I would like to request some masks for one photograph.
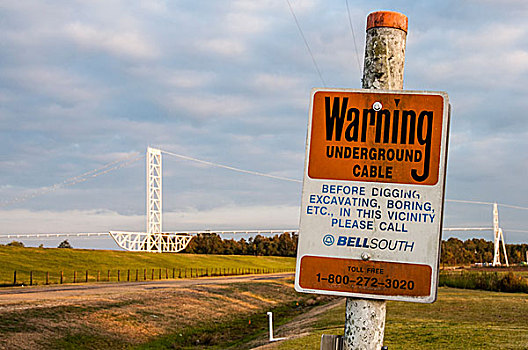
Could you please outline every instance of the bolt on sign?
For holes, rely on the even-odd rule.
[[[295,286],[296,290],[302,292],[366,298],[432,303],[436,300],[445,180],[449,118],[449,106],[447,94],[442,92],[364,90],[341,89],[314,89],[312,93],[307,141]]]

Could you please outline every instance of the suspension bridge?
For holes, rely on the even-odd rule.
[[[222,168],[242,173],[280,180],[300,183],[300,180],[233,167],[159,149],[148,147],[146,154],[146,190],[147,194],[146,213],[146,232],[111,231],[107,232],[15,234],[0,235],[0,239],[35,239],[65,237],[111,237],[118,246],[128,251],[137,251],[167,253],[176,253],[185,249],[193,237],[201,233],[212,233],[220,235],[228,234],[263,235],[270,235],[286,233],[298,233],[298,229],[276,229],[249,230],[245,229],[224,231],[220,230],[181,231],[169,232],[163,230],[162,223],[162,153],[171,156],[209,166]],[[494,240],[494,254],[492,266],[501,266],[500,251],[502,245],[505,264],[509,265],[506,250],[503,230],[499,223],[498,205],[516,209],[528,210],[528,208],[512,205],[478,201],[446,199],[445,202],[451,202],[482,205],[489,205],[493,207],[492,225],[488,227],[451,227],[443,228],[444,231],[488,231],[493,232]],[[145,157],[137,152],[127,157],[107,164],[101,167],[51,186],[43,188],[33,193],[21,196],[0,204],[3,207],[54,191],[60,188],[77,184],[93,178],[127,166]],[[528,232],[523,230],[510,230],[517,232]]]

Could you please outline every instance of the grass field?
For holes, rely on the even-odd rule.
[[[391,350],[408,349],[440,349],[444,350],[467,349],[528,349],[528,293],[504,293],[446,288],[440,288],[438,300],[433,304],[421,304],[397,302],[388,302],[384,344]],[[314,323],[311,335],[286,341],[276,345],[275,349],[287,350],[296,349],[319,349],[321,334],[343,334],[344,316],[345,311],[343,306],[326,313]]]
[[[131,270],[135,280],[135,269],[139,270],[140,278],[143,278],[144,270],[148,269],[148,278],[151,279],[151,270],[156,269],[155,278],[159,277],[158,270],[162,268],[162,273],[165,278],[165,269],[169,270],[172,278],[172,269],[217,269],[270,269],[293,270],[295,266],[295,258],[277,257],[235,256],[184,254],[166,254],[127,252],[123,251],[41,248],[28,248],[4,246],[0,246],[0,284],[13,284],[13,273],[16,269],[18,283],[29,284],[30,271],[33,271],[33,283],[41,284],[45,282],[46,272],[49,272],[50,283],[58,283],[61,270],[64,276],[64,283],[72,282],[74,270],[78,275],[78,280],[85,281],[85,272],[89,271],[89,281],[94,281],[99,270],[101,275],[101,280],[106,280],[108,271],[111,270],[111,280],[117,280],[117,270],[121,270],[121,281],[126,279],[127,270]]]

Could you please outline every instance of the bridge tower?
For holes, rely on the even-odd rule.
[[[157,250],[161,253],[160,235],[162,232],[162,158],[160,150],[149,147],[147,149],[146,165],[147,175],[147,204],[147,233],[146,250],[151,251]]]
[[[162,232],[162,151],[148,146],[146,158],[146,193],[147,232],[132,232],[110,231],[110,234],[119,246],[129,251],[164,252],[178,252],[186,248],[193,236],[187,233],[167,232]]]
[[[503,232],[499,225],[499,220],[498,207],[497,203],[493,203],[493,220],[494,242],[494,256],[492,266],[501,266],[500,257],[500,243],[502,242],[503,251],[505,259],[506,266],[509,266],[507,254],[505,246]]]

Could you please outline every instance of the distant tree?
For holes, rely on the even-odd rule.
[[[69,242],[67,241],[69,240],[65,240],[59,244],[58,248],[73,248]]]
[[[44,246],[45,245],[41,244],[40,243],[39,248],[44,248]]]
[[[21,242],[17,241],[13,241],[9,243],[8,242],[7,246],[20,247],[24,247],[24,244]]]

